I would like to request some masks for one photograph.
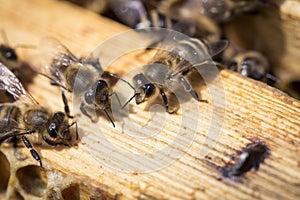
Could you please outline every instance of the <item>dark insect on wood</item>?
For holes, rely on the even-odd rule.
[[[214,168],[221,172],[223,177],[235,179],[236,178],[242,176],[246,173],[252,170],[258,170],[261,163],[263,163],[264,159],[270,155],[270,150],[263,141],[257,138],[253,138],[255,139],[252,139],[252,143],[249,144],[244,148],[237,153],[238,156],[231,161],[227,162],[224,166],[219,166],[211,162],[211,158],[207,157],[206,158],[207,163]]]

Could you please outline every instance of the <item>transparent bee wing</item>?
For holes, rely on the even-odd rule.
[[[41,56],[41,61],[42,65],[39,70],[37,71],[48,78],[54,83],[65,88],[65,84],[63,83],[63,79],[61,71],[61,67],[70,65],[71,63],[80,62],[80,58],[79,60],[75,55],[71,53],[67,47],[63,45],[60,41],[54,38],[48,37],[43,39],[42,39],[39,45],[39,49]]]
[[[190,38],[190,40],[185,40],[180,43],[180,47],[179,49],[180,51],[185,53],[186,55],[183,61],[179,62],[171,76],[174,76],[183,72],[187,70],[192,67],[199,66],[206,64],[214,64],[212,57],[219,54],[220,53],[228,46],[228,41],[224,40],[221,40],[217,42],[207,44],[206,41],[200,40],[196,38]]]
[[[208,44],[208,51],[209,55],[213,57],[214,56],[219,54],[223,51],[228,47],[229,43],[227,40],[220,40],[220,41]]]
[[[176,61],[171,64],[172,71],[173,72],[169,75],[173,77],[187,70],[196,65],[203,63],[211,62],[212,61],[210,53],[210,47],[203,41],[199,39],[195,38],[188,37],[184,35],[180,34],[176,34],[176,31],[174,35],[171,34],[165,37],[153,59],[153,63],[154,62],[165,59],[169,59],[171,61]],[[217,53],[223,50],[223,49],[222,42],[220,45],[222,48],[218,49],[216,48],[211,48]]]
[[[91,72],[92,71],[96,70],[97,73],[95,73],[99,76],[101,76],[104,72],[104,71],[101,65],[100,60],[94,53],[93,51],[87,58],[83,59],[82,58],[82,63],[84,68],[90,68]]]
[[[18,100],[21,98],[25,100],[25,101],[29,101],[31,103],[37,104],[37,102],[30,93],[28,93],[15,75],[15,74],[10,71],[5,65],[0,62],[0,89],[4,90],[8,92],[17,100]]]

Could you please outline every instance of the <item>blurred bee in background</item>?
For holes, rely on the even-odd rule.
[[[270,71],[270,66],[268,60],[260,53],[256,51],[247,51],[245,52],[236,54],[235,56],[227,61],[223,60],[224,66],[229,69],[237,72],[244,76],[245,76],[258,80],[268,83],[273,82],[279,82],[279,81],[276,77],[269,73]]]
[[[223,177],[238,180],[237,178],[240,177],[246,173],[253,169],[257,171],[259,168],[260,164],[264,162],[265,158],[267,158],[270,154],[270,150],[263,141],[257,138],[253,138],[251,143],[246,146],[246,147],[239,151],[237,152],[238,156],[237,158],[233,158],[233,162],[231,161],[227,163],[223,166],[222,167],[215,164],[211,162],[209,157],[206,157],[206,162],[212,167],[216,169],[222,173]]]
[[[220,31],[216,24],[212,20],[208,18],[203,16],[193,15],[193,18],[187,18],[178,16],[177,12],[174,16],[173,14],[170,15],[165,12],[160,12],[157,6],[157,2],[150,1],[134,0],[111,0],[110,3],[110,7],[121,22],[135,29],[139,30],[151,27],[165,28],[175,30],[185,34],[192,37],[201,38],[211,42],[217,42],[220,38]]]
[[[101,115],[104,114],[112,124],[115,127],[114,121],[110,115],[111,111],[111,96],[114,94],[121,105],[117,94],[111,91],[111,87],[119,80],[123,81],[131,86],[128,82],[117,76],[117,75],[103,70],[101,66],[98,58],[94,58],[91,56],[85,59],[81,58],[78,58],[74,55],[62,44],[57,40],[53,38],[47,38],[42,41],[40,46],[44,58],[46,58],[46,64],[42,66],[46,71],[42,74],[51,80],[51,84],[59,86],[65,90],[76,94],[82,96],[80,107],[81,113],[91,119],[92,122],[96,123]],[[70,118],[70,111],[69,107],[65,107],[65,111]],[[63,101],[67,103],[67,98],[62,90]]]
[[[143,67],[143,72],[138,74],[133,77],[133,83],[135,87],[135,93],[123,107],[127,105],[134,97],[137,105],[154,97],[157,91],[162,98],[162,102],[168,113],[175,113],[180,108],[174,92],[182,86],[186,92],[190,94],[191,97],[200,102],[207,102],[207,100],[200,99],[197,93],[186,78],[186,77],[196,66],[189,61],[194,56],[196,56],[198,61],[197,66],[213,64],[208,57],[216,55],[225,49],[227,45],[227,41],[220,41],[213,45],[209,45],[203,41],[195,38],[189,38],[174,40],[173,36],[170,42],[166,37],[161,44],[161,48],[158,49],[153,59]],[[169,51],[165,50],[163,44],[170,45],[169,48],[166,46]],[[171,101],[173,105],[169,105]]]
[[[13,103],[8,103],[0,104],[0,144],[6,141],[13,142],[16,148],[16,144],[20,139],[24,143],[25,147],[29,149],[32,156],[35,160],[39,162],[42,168],[42,162],[40,157],[36,150],[33,147],[30,141],[31,139],[35,143],[41,144],[43,142],[51,146],[63,145],[68,146],[72,145],[72,134],[70,129],[74,125],[76,125],[76,141],[78,138],[77,126],[76,122],[69,124],[69,119],[65,113],[61,112],[56,112],[54,113],[45,107],[38,104],[31,94],[27,92],[16,76],[7,68],[4,64],[0,63],[0,88],[5,90],[11,94],[18,101]]]
[[[276,7],[278,8],[284,0],[254,0],[250,1],[246,0],[209,0],[211,1],[203,0],[149,0],[142,0],[147,4],[152,4],[160,12],[165,14],[169,16],[176,13],[179,18],[193,19],[194,16],[200,14],[209,18],[219,23],[231,20],[232,18],[243,14],[244,13],[254,11],[260,6]]]
[[[166,16],[175,16],[175,19],[179,19],[183,21],[194,22],[198,22],[195,24],[202,24],[209,28],[216,24],[222,31],[213,31],[219,36],[212,39],[209,35],[204,34],[200,31],[196,31],[209,41],[215,41],[219,38],[226,38],[231,44],[229,45],[235,48],[235,54],[228,55],[229,48],[223,52],[226,54],[221,58],[226,62],[232,60],[228,63],[236,63],[236,59],[241,59],[246,51],[250,51],[244,55],[247,56],[253,54],[252,52],[257,51],[256,59],[252,56],[251,67],[247,67],[249,59],[244,66],[248,68],[247,72],[244,70],[240,71],[244,75],[269,83],[278,83],[278,79],[271,75],[269,71],[274,71],[273,69],[280,65],[280,59],[285,51],[284,36],[281,27],[279,9],[284,0],[255,0],[251,1],[241,0],[213,0],[209,1],[195,0],[152,0],[148,1],[143,1],[145,5],[151,5],[150,7],[155,9]],[[206,25],[205,20],[211,20],[211,26]],[[254,66],[256,62],[259,66]],[[272,34],[272,39],[269,38]],[[233,66],[227,66],[230,68]]]
[[[276,69],[281,67],[281,60],[286,51],[285,38],[282,28],[280,16],[280,6],[283,1],[270,1],[254,1],[252,9],[248,9],[247,11],[241,12],[237,15],[232,17],[229,21],[222,23],[222,28],[225,36],[230,42],[230,47],[224,52],[223,59],[226,62],[230,60],[234,62],[242,57],[251,55],[252,59],[255,58],[255,62],[253,60],[251,69],[254,69],[255,77],[252,73],[248,73],[249,77],[259,80],[278,87],[281,83],[278,74],[272,75],[271,74],[276,72]],[[257,52],[255,56],[252,55],[255,50]],[[267,76],[259,76],[259,74],[264,74]],[[232,51],[233,48],[234,53],[226,51]],[[254,66],[254,62],[259,66]],[[248,66],[251,63],[246,62]],[[269,63],[267,64],[261,64],[263,63]]]
[[[37,74],[27,62],[21,61],[20,60],[18,55],[17,54],[16,49],[19,48],[33,48],[33,46],[27,45],[18,45],[14,47],[10,46],[6,35],[4,31],[2,29],[1,33],[4,43],[0,45],[0,62],[2,63],[10,69],[18,78],[21,82],[24,87],[27,88],[29,84],[31,84],[33,80],[33,79],[36,75]],[[6,102],[10,102],[14,101],[13,97],[6,91],[0,91],[0,103]]]

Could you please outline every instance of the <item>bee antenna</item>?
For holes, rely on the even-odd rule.
[[[28,94],[30,99],[36,104],[39,104],[37,100],[35,99],[31,93],[27,91]]]
[[[36,72],[43,76],[47,78],[54,83],[54,84],[59,86],[69,92],[71,92],[70,89],[66,88],[65,86],[60,83],[59,83],[54,79],[48,75],[44,73],[40,72]]]
[[[115,125],[112,119],[105,109],[104,108],[104,112],[106,116],[111,122],[114,128],[115,128]]]
[[[20,48],[32,49],[36,49],[38,47],[36,45],[22,44],[18,44],[14,47],[15,49]]]
[[[278,78],[268,73],[266,74],[266,78],[268,78],[268,79],[273,81],[277,83],[281,82],[280,81]]]
[[[120,108],[123,109],[129,104],[129,103],[132,99],[136,97],[139,93],[135,93],[125,104]]]
[[[1,30],[1,37],[2,37],[5,44],[8,45],[9,45],[9,41],[7,37],[6,33],[2,28]]]
[[[128,87],[131,87],[135,92],[135,90],[134,86],[124,79],[115,74],[111,73],[109,75],[118,79],[124,82],[130,86]]]

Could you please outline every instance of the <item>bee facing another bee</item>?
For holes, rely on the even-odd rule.
[[[138,74],[133,77],[133,83],[135,87],[135,93],[123,107],[126,106],[134,97],[137,104],[143,103],[151,98],[158,92],[162,98],[162,101],[168,113],[175,113],[179,108],[178,101],[174,100],[176,97],[175,91],[181,86],[191,97],[200,102],[207,102],[207,100],[200,99],[199,96],[185,76],[189,74],[194,68],[204,65],[215,64],[210,60],[210,56],[213,56],[219,53],[225,49],[227,45],[227,41],[223,41],[223,40],[213,44],[208,44],[204,41],[194,38],[185,37],[185,38],[176,37],[171,34],[164,39],[152,60],[143,67],[143,72]],[[169,105],[170,100],[176,103],[172,106]]]
[[[44,142],[51,146],[63,145],[68,146],[72,145],[73,139],[72,133],[70,129],[74,125],[76,125],[76,139],[78,139],[77,126],[76,122],[69,123],[69,119],[65,113],[61,112],[56,112],[54,113],[45,107],[38,104],[36,100],[27,92],[18,79],[4,64],[0,63],[0,88],[7,91],[19,101],[12,103],[8,103],[0,104],[0,145],[5,141],[17,141],[21,139],[26,147],[30,150],[32,157],[36,160],[40,162],[40,166],[42,167],[42,162],[40,156],[33,147],[28,136],[36,134],[35,143],[39,143]]]
[[[81,97],[80,110],[86,116],[91,119],[92,122],[96,123],[103,112],[115,128],[115,125],[113,119],[110,115],[111,111],[111,96],[115,95],[120,104],[120,102],[117,94],[111,91],[111,88],[116,81],[120,80],[129,83],[115,74],[103,70],[101,66],[98,58],[94,58],[91,56],[85,59],[81,58],[78,58],[74,55],[63,45],[58,40],[51,38],[47,38],[41,42],[41,50],[47,64],[44,65],[45,73],[42,74],[51,80],[51,84],[58,86]],[[64,108],[69,117],[70,111],[68,107]],[[68,101],[63,91],[62,95],[65,102]]]

